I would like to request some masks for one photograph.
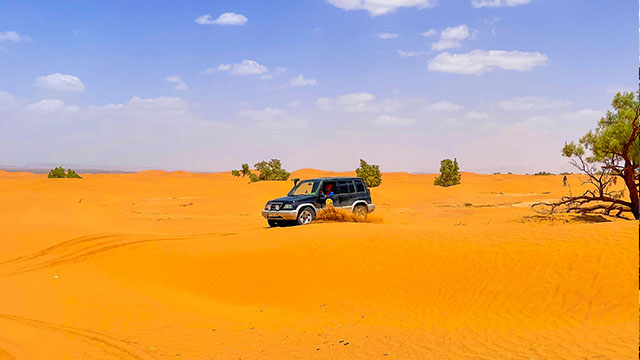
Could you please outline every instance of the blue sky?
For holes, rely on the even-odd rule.
[[[457,157],[464,171],[503,172],[561,171],[569,168],[559,152],[565,140],[574,140],[596,124],[616,91],[636,89],[638,7],[634,2],[525,0],[362,0],[149,2],[133,1],[0,2],[0,164],[23,164],[31,162],[89,164],[127,168],[208,171],[226,170],[268,158],[280,158],[288,169],[311,167],[333,170],[352,170],[362,157],[389,171],[436,171],[443,157]]]

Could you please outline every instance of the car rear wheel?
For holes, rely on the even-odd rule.
[[[304,225],[312,222],[315,218],[315,211],[309,207],[304,207],[306,208],[301,209],[299,213],[298,212],[297,223],[299,225]]]
[[[367,217],[368,213],[368,208],[364,205],[357,205],[356,207],[355,205],[353,212],[356,217],[362,221],[365,221]]]
[[[268,223],[270,227],[276,227],[280,226],[280,222],[279,222],[275,220],[268,220]]]

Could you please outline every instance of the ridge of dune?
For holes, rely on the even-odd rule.
[[[124,174],[90,174],[81,179],[47,179],[45,175],[0,172],[0,293],[12,295],[0,297],[0,359],[239,359],[375,359],[632,359],[637,357],[637,221],[564,215],[551,219],[537,216],[529,207],[532,202],[557,198],[568,192],[559,176],[490,175],[463,173],[462,185],[446,188],[433,186],[434,174],[383,173],[382,185],[371,190],[378,223],[316,223],[302,227],[268,228],[259,213],[266,201],[285,194],[292,185],[290,181],[248,183],[229,174],[149,171]],[[354,173],[303,169],[292,172],[293,177],[350,176]],[[569,176],[574,193],[583,188],[578,175]]]

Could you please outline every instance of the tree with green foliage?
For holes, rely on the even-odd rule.
[[[81,178],[81,176],[71,169],[67,169],[66,173],[64,168],[60,166],[50,170],[48,174],[48,178]]]
[[[232,176],[236,177],[240,177],[241,173],[239,170],[232,170],[231,172]]]
[[[434,185],[446,187],[455,185],[460,184],[461,180],[461,175],[459,172],[459,167],[456,159],[454,158],[453,162],[449,159],[443,159],[441,162],[440,171],[440,175],[434,179]]]
[[[290,173],[283,169],[281,161],[277,159],[272,159],[269,161],[262,161],[255,164],[254,166],[257,171],[259,171],[259,175],[257,177],[257,181],[272,180],[281,181],[285,181],[289,179]],[[255,177],[252,178],[249,174],[251,182],[254,182]]]
[[[382,177],[381,172],[378,165],[369,164],[364,160],[360,158],[360,167],[355,170],[357,176],[363,179],[367,187],[371,188],[372,187],[376,187],[380,185],[382,181]]]
[[[570,163],[588,177],[584,184],[591,184],[592,188],[578,196],[565,196],[560,201],[553,203],[536,203],[533,207],[543,206],[551,213],[561,209],[567,212],[573,212],[582,214],[591,213],[602,213],[609,216],[613,213],[618,217],[627,212],[631,212],[634,218],[638,220],[639,184],[638,160],[639,152],[639,105],[636,93],[625,92],[616,94],[611,104],[612,110],[607,111],[606,115],[599,120],[597,127],[586,134],[577,142],[566,143],[562,151],[562,155],[571,159]],[[619,178],[624,182],[628,197],[624,200],[624,191],[615,191],[610,188]]]
[[[241,169],[240,171],[243,177],[248,176],[251,172],[249,168],[249,165],[245,163],[241,165]]]

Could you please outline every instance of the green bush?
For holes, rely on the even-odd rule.
[[[256,182],[260,181],[259,177],[255,174],[251,173],[250,172],[248,176],[251,183],[252,182]]]
[[[370,165],[364,160],[360,158],[360,167],[355,170],[357,176],[362,178],[365,183],[369,188],[376,187],[380,185],[382,181],[382,177],[381,172],[378,165]]]
[[[232,176],[236,177],[240,177],[241,174],[239,170],[232,170],[231,172]]]
[[[434,185],[446,187],[455,185],[460,184],[461,180],[461,175],[459,172],[459,167],[456,158],[452,161],[449,159],[443,159],[441,162],[440,175],[434,179]]]
[[[50,170],[49,175],[48,173],[48,178],[81,178],[81,176],[71,169],[68,169],[65,173],[65,169],[62,167],[57,167],[55,168]]]
[[[68,168],[66,176],[68,178],[80,178],[82,177],[73,170]]]
[[[243,177],[248,176],[252,173],[251,172],[247,163],[241,165],[241,169],[240,171]]]
[[[290,173],[283,169],[282,170],[282,165],[280,160],[276,159],[272,159],[268,162],[264,161],[259,162],[254,165],[255,169],[259,171],[259,175],[257,177],[258,180],[251,176],[252,174],[249,175],[251,182],[260,181],[270,180],[281,181],[285,181],[289,179]]]
[[[553,173],[544,171],[539,172],[532,174],[535,176],[547,176],[554,175]]]

